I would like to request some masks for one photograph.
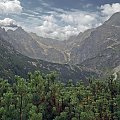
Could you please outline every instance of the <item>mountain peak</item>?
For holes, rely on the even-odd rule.
[[[111,16],[108,21],[105,22],[106,25],[119,26],[120,26],[120,12],[117,12]]]
[[[15,31],[20,32],[25,32],[23,28],[22,27],[18,27]]]

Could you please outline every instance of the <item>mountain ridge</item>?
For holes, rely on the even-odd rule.
[[[104,24],[96,28],[91,29],[79,34],[78,36],[71,36],[68,40],[62,41],[58,41],[53,39],[40,37],[33,33],[28,33],[25,31],[20,27],[19,27],[14,31],[10,30],[6,31],[7,32],[3,34],[5,40],[6,40],[11,43],[14,48],[22,54],[34,59],[39,59],[50,62],[55,63],[84,66],[85,67],[94,70],[92,69],[96,68],[95,71],[100,70],[102,73],[102,69],[113,69],[118,66],[119,66],[120,58],[119,59],[120,53],[119,54],[120,34],[120,25],[119,21],[120,13],[114,13],[108,20],[104,22]],[[111,62],[112,67],[108,67],[108,66]],[[113,64],[117,62],[119,63],[117,64]],[[99,65],[103,68],[98,67]],[[105,57],[100,57],[100,56],[104,56]],[[5,30],[2,31],[5,32]],[[99,64],[98,66],[96,65]]]
[[[22,77],[27,78],[28,71],[29,72],[34,72],[35,70],[39,70],[46,74],[51,72],[49,71],[55,71],[59,73],[59,78],[58,80],[65,82],[66,82],[70,79],[71,79],[75,82],[80,81],[78,80],[83,80],[83,82],[87,83],[87,77],[89,77],[93,75],[97,75],[94,71],[88,70],[90,69],[74,66],[72,66],[65,64],[52,63],[41,60],[33,59],[23,55],[20,52],[16,51],[10,43],[4,39],[4,35],[8,35],[5,33],[4,34],[5,30],[1,28],[0,29],[0,77],[4,79],[8,79],[11,82],[13,82],[15,74],[16,75],[18,75]]]

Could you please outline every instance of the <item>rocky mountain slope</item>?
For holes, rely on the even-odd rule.
[[[53,45],[53,41],[49,39],[48,40],[43,38],[37,36],[37,35],[30,33],[32,34],[30,34],[25,31],[20,27],[18,27],[15,31],[9,30],[7,31],[7,35],[8,35],[10,39],[8,41],[13,45],[15,49],[24,55],[25,55],[32,58],[37,59],[45,60],[45,61],[61,63],[65,63],[65,57],[64,52],[61,52],[57,47],[51,46],[51,44]],[[49,43],[49,46],[47,41],[49,41],[50,45]],[[58,45],[60,45],[59,42]],[[45,39],[46,41],[45,43]],[[54,41],[55,43],[55,40]]]
[[[6,39],[8,40],[12,39],[8,37],[7,34],[4,29],[0,28],[0,77],[3,78],[8,79],[12,82],[15,75],[19,75],[23,77],[27,77],[27,73],[30,72],[34,72],[32,71],[38,70],[42,71],[44,73],[50,73],[50,71],[57,71],[60,75],[59,80],[64,81],[64,82],[70,79],[73,79],[74,82],[82,79],[85,80],[86,80],[86,78],[91,76],[93,75],[97,75],[96,73],[87,69],[84,69],[80,67],[72,66],[65,64],[58,64],[47,62],[40,60],[30,58],[23,55],[14,49],[12,45],[8,41],[7,43]]]
[[[78,56],[75,52],[79,50],[76,48],[79,48],[82,41],[83,41],[90,36],[91,32],[95,29],[88,30],[83,33],[81,33],[77,36],[71,36],[68,40],[62,41],[57,40],[48,38],[45,38],[38,36],[34,33],[28,33],[25,31],[20,27],[18,27],[15,31],[11,30],[8,30],[6,34],[10,39],[5,39],[12,44],[14,48],[22,54],[27,56],[31,58],[44,60],[45,61],[56,63],[69,63],[76,64],[78,59],[76,56],[76,55]]]
[[[81,37],[79,37],[80,42],[77,47],[75,46],[73,46],[72,50],[71,50],[71,62],[74,63],[72,62],[79,64],[83,62],[85,60],[92,58],[97,57],[97,55],[101,53],[103,50],[103,52],[107,50],[105,49],[109,49],[111,48],[112,50],[112,46],[117,45],[119,45],[120,43],[120,25],[118,21],[120,13],[117,13],[115,14],[107,21],[101,26],[93,30],[87,38],[81,41]],[[74,59],[72,59],[72,58],[76,58]]]
[[[91,32],[90,36],[80,43],[80,45],[78,48],[74,47],[73,47],[72,51],[73,51],[71,55],[74,56],[75,59],[71,61],[85,66],[96,70],[96,69],[103,70],[107,69],[108,70],[113,69],[118,66],[120,65],[120,23],[119,19],[120,17],[120,13],[116,13],[107,21],[101,26],[95,29]]]

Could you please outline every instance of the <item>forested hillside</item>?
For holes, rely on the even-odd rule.
[[[72,81],[69,81],[65,84],[56,80],[57,77],[55,73],[44,75],[37,71],[34,74],[30,73],[28,75],[28,79],[24,79],[18,76],[17,75],[15,81],[12,85],[8,83],[8,81],[0,79],[0,116],[1,120],[120,120],[120,78],[117,77],[117,80],[113,75],[107,79],[105,80],[89,80],[89,84],[90,85],[86,86],[81,82],[79,81],[75,84],[72,83]]]

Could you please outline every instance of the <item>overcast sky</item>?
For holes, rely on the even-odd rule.
[[[120,0],[0,0],[0,26],[3,27],[7,27],[14,28],[18,26],[21,26],[26,30],[30,32],[34,32],[41,36],[45,37],[49,37],[59,39],[66,39],[70,36],[79,34],[79,33],[91,28],[96,27],[100,25],[105,21],[113,14],[116,12],[120,12]]]

